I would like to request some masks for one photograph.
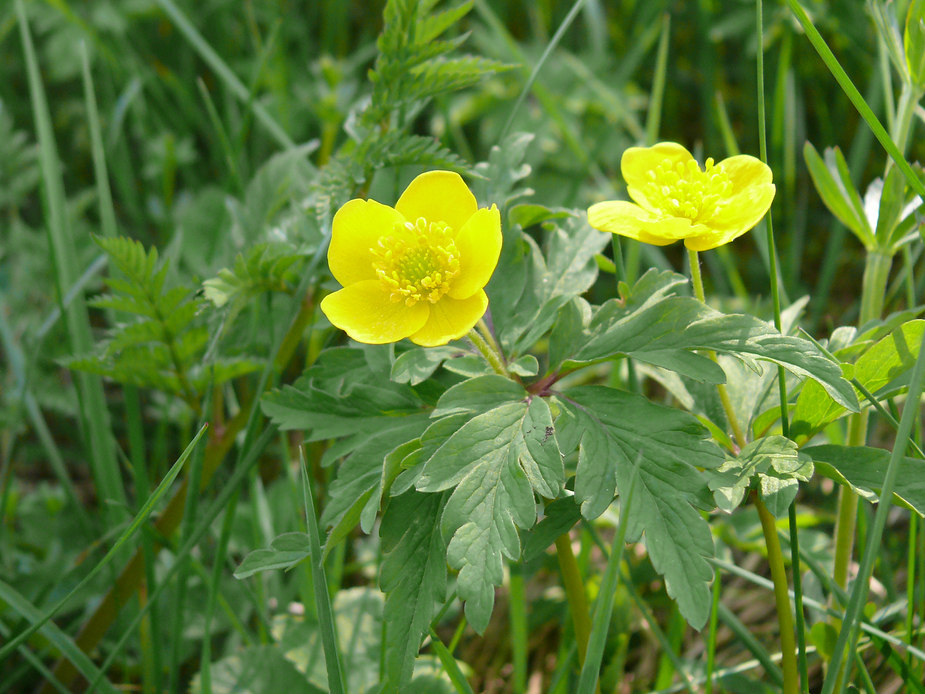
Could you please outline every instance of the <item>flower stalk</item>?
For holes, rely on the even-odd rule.
[[[774,517],[765,506],[757,493],[754,493],[754,502],[761,524],[767,550],[768,560],[774,587],[775,598],[780,634],[780,643],[782,656],[783,686],[783,694],[798,694],[800,690],[800,682],[795,654],[796,648],[786,572]]]
[[[503,355],[500,350],[500,348],[490,335],[491,342],[476,328],[472,328],[467,335],[468,338],[483,356],[488,364],[491,366],[495,373],[510,379],[511,375],[506,366]],[[480,320],[481,326],[478,327],[484,327],[484,322]],[[487,333],[487,327],[485,329]]]
[[[716,387],[722,406],[736,443],[740,449],[746,445],[747,441],[746,436],[739,423],[725,384],[720,383]],[[691,270],[692,283],[695,297],[703,303],[706,304],[698,251],[688,248],[688,253]],[[716,353],[711,351],[708,356],[717,363]]]

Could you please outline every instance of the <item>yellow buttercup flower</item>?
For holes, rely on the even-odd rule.
[[[770,168],[758,159],[747,155],[732,156],[716,164],[709,158],[702,170],[687,149],[677,143],[663,142],[647,148],[634,147],[626,150],[621,158],[621,169],[632,201],[608,201],[595,204],[588,209],[589,222],[592,227],[660,246],[680,240],[691,250],[702,251],[726,244],[754,227],[767,212],[774,197],[775,189]]]
[[[458,174],[447,171],[430,171],[415,178],[392,208],[372,200],[355,199],[348,202],[335,214],[328,256],[330,271],[343,288],[325,297],[320,306],[331,323],[359,342],[374,344],[390,343],[407,337],[421,346],[439,346],[468,333],[487,310],[488,299],[484,289],[497,265],[502,243],[500,214],[496,206],[479,209],[474,196]]]

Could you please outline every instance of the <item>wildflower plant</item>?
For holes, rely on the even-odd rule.
[[[176,226],[175,240],[162,251],[118,234],[88,56],[82,65],[97,190],[67,207],[27,12],[19,0],[16,14],[27,58],[59,304],[72,350],[53,365],[78,374],[83,455],[115,544],[70,594],[60,589],[59,555],[52,554],[46,584],[0,580],[0,674],[17,678],[38,662],[47,689],[67,690],[80,675],[102,691],[115,691],[114,672],[142,673],[143,691],[270,691],[382,694],[469,692],[474,673],[457,648],[510,620],[512,692],[527,692],[528,624],[545,609],[558,634],[554,671],[540,673],[552,692],[618,691],[634,629],[659,638],[683,687],[712,691],[723,572],[748,573],[724,561],[729,550],[753,552],[760,525],[779,619],[771,655],[744,635],[764,669],[745,684],[793,694],[810,689],[806,663],[827,667],[825,694],[847,686],[869,578],[891,503],[925,516],[925,458],[912,432],[925,375],[925,322],[916,301],[923,196],[921,171],[904,160],[925,83],[925,2],[908,2],[904,32],[886,4],[869,3],[885,50],[904,86],[886,137],[899,153],[861,198],[840,150],[804,147],[807,169],[825,206],[859,238],[867,255],[857,326],[837,325],[821,340],[805,331],[807,298],[780,307],[771,206],[781,205],[793,178],[766,163],[761,78],[761,157],[738,153],[729,127],[725,157],[698,162],[684,144],[657,140],[661,94],[654,92],[645,129],[635,122],[640,103],[628,97],[613,151],[595,153],[573,132],[554,167],[543,157],[573,117],[535,78],[583,3],[576,3],[514,103],[501,58],[462,53],[468,11],[477,7],[479,48],[516,45],[487,2],[440,6],[436,0],[388,0],[363,59],[319,58],[308,108],[321,140],[296,144],[282,124],[288,109],[269,109],[260,68],[249,93],[171,0],[156,3],[241,105],[224,122],[202,80],[204,104],[222,146],[209,163],[226,162],[229,190],[207,189],[192,199],[179,190],[171,143],[210,140],[162,130],[163,156],[141,168],[162,190],[141,200],[124,151],[114,158],[120,205],[148,214],[138,226],[157,237]],[[699,260],[742,239],[763,220],[774,315],[747,294],[733,304],[708,293]],[[23,352],[0,311],[0,336],[15,373],[2,402],[20,398],[72,506],[84,510],[29,387],[42,364]],[[863,627],[891,669],[912,683],[921,672],[920,619],[911,608],[899,628],[892,603]],[[821,477],[842,489],[833,549],[818,541],[801,558],[795,504]],[[48,621],[75,595],[125,561],[72,639]],[[805,630],[800,578],[806,565],[821,577],[834,617]],[[81,269],[67,224],[91,200],[102,231],[85,244],[95,264]],[[606,87],[570,56],[549,66],[575,92],[566,109]],[[859,498],[878,503],[855,586],[847,583]],[[0,540],[27,572],[45,507]],[[21,139],[13,138],[24,179],[0,205],[17,223],[36,174]],[[678,656],[659,627],[653,603],[664,605],[677,636],[687,623],[707,643]],[[528,92],[555,116],[541,136],[515,130]],[[893,451],[867,445],[869,408],[898,432]],[[277,152],[252,168],[245,142],[251,126]],[[2,438],[2,518],[20,512],[7,500],[10,439]],[[109,667],[139,629],[141,662]],[[574,190],[559,198],[547,181],[572,177],[576,160],[584,166]],[[888,283],[895,255],[904,261],[903,305]],[[617,97],[587,110],[590,124],[625,104]],[[788,519],[792,577],[788,580],[778,526]],[[104,638],[124,608],[133,611],[121,640]],[[195,433],[172,468],[167,439]],[[664,78],[670,26],[665,18],[657,72]],[[65,655],[56,665],[40,663],[46,640]],[[128,86],[111,111],[123,117],[137,87]],[[488,103],[503,102],[508,125],[499,128]],[[106,395],[114,395],[123,418],[111,426]],[[76,521],[89,538],[96,521],[82,512]],[[145,436],[152,411],[160,417],[152,445]],[[664,690],[671,678],[659,676],[641,686]],[[765,44],[758,2],[759,72]],[[472,131],[489,141],[470,148]],[[867,675],[860,649],[853,667]],[[133,475],[125,490],[120,461]]]

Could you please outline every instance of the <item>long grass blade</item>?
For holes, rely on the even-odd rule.
[[[0,661],[7,657],[11,651],[33,634],[54,616],[71,598],[92,581],[103,568],[107,566],[149,516],[160,499],[168,490],[209,426],[204,425],[183,452],[139,511],[106,554],[78,584],[40,617],[34,620],[30,627],[0,648]]]
[[[75,645],[73,641],[53,623],[48,623],[48,618],[9,584],[0,579],[0,599],[33,624],[25,633],[30,635],[39,630],[88,680],[100,678],[104,691],[108,694],[118,694],[116,690],[109,681],[102,677],[100,671],[83,651]],[[0,663],[14,649],[20,645],[25,639],[18,637],[7,643],[0,653]]]
[[[302,481],[305,509],[307,518],[313,586],[316,605],[328,678],[328,686],[331,694],[343,694],[347,691],[339,652],[339,648],[333,613],[324,566],[320,535],[304,449],[300,446],[300,458],[302,470]]]
[[[185,15],[172,0],[155,0],[200,56],[215,72],[233,94],[245,105],[252,109],[257,119],[280,146],[286,149],[295,148],[295,143],[264,107],[260,102],[252,99],[249,91],[227,64],[215,51]]]
[[[792,12],[803,28],[807,37],[858,112],[867,123],[877,139],[903,174],[909,186],[919,195],[925,198],[925,184],[917,176],[899,149],[840,64],[797,0],[787,0]]]
[[[33,113],[39,146],[39,156],[47,221],[46,225],[54,269],[59,301],[63,299],[81,275],[73,238],[69,226],[63,183],[50,114],[26,14],[22,0],[17,0],[16,7],[27,70]],[[75,376],[78,386],[82,428],[87,444],[87,454],[95,480],[97,491],[106,506],[106,514],[113,525],[122,520],[126,498],[116,457],[106,402],[101,377],[80,371]],[[89,353],[93,345],[87,308],[82,295],[78,293],[66,309],[62,304],[72,351],[77,354]]]
[[[594,608],[591,630],[585,659],[581,672],[576,694],[592,694],[597,684],[613,608],[616,590],[619,579],[619,570],[622,560],[629,514],[636,483],[638,478],[634,469],[628,492],[621,495],[621,507],[618,527],[613,542]]]
[[[892,499],[892,495],[899,469],[899,461],[903,458],[913,428],[916,424],[922,390],[925,383],[925,360],[921,351],[912,372],[906,403],[883,483],[874,521],[869,530],[859,570],[850,594],[845,616],[822,689],[822,694],[833,694],[837,678],[847,648],[854,649],[860,629],[859,618],[866,598],[871,574]],[[844,688],[847,678],[843,678],[842,683]],[[925,348],[925,335],[921,345]]]
[[[253,440],[240,457],[234,472],[219,494],[202,515],[196,527],[176,553],[174,562],[166,572],[145,604],[134,617],[100,668],[100,678],[107,671],[147,613],[158,600],[166,587],[182,568],[182,564],[210,528],[212,523],[224,509],[228,507],[230,499],[256,464],[267,445],[276,433],[276,427],[270,426],[260,436]],[[98,682],[94,679],[88,688],[87,694],[92,694]]]

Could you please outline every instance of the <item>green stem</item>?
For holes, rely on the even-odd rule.
[[[511,379],[511,376],[505,365],[500,349],[492,338],[493,345],[481,335],[479,331],[474,328],[466,335],[469,339],[482,355],[495,372],[497,374]]]
[[[890,135],[896,144],[897,148],[901,153],[905,154],[912,129],[914,112],[923,93],[919,89],[909,84],[904,83]]]
[[[574,626],[580,666],[584,665],[591,628],[590,611],[583,583],[568,533],[564,533],[555,540],[557,555],[567,599]]]
[[[858,323],[860,327],[873,320],[879,319],[882,314],[888,281],[893,258],[892,254],[878,250],[870,250],[866,258],[862,284],[862,296]]]
[[[879,251],[868,251],[863,278],[861,304],[858,323],[860,327],[880,317],[883,309],[885,293],[893,256]],[[834,578],[837,584],[842,588],[846,587],[848,567],[852,556],[858,503],[858,497],[847,488],[841,487],[839,493],[835,538]],[[848,446],[863,446],[866,441],[868,412],[865,410],[850,416],[848,427]]]
[[[796,655],[796,648],[788,589],[788,583],[774,516],[767,509],[756,493],[754,500],[764,535],[774,589],[777,613],[780,630],[780,641],[782,657],[781,665],[784,677],[783,694],[799,694],[800,686]]]
[[[739,423],[725,384],[717,384],[717,390],[723,409],[736,441],[740,448],[744,447],[747,442],[746,436]],[[705,296],[698,252],[688,248],[693,290],[696,298],[705,304]],[[717,358],[715,352],[710,351],[708,356],[716,362]]]
[[[835,549],[833,576],[836,584],[843,589],[847,586],[848,571],[852,556],[855,537],[858,506],[858,496],[847,487],[840,487],[839,491],[834,539]],[[858,322],[859,327],[879,318],[882,314],[885,296],[893,256],[878,250],[871,250],[867,253],[863,277],[861,303]],[[866,443],[868,419],[868,411],[866,409],[850,416],[848,424],[848,446],[862,446]],[[831,623],[838,628],[841,624],[840,620],[834,618]]]

